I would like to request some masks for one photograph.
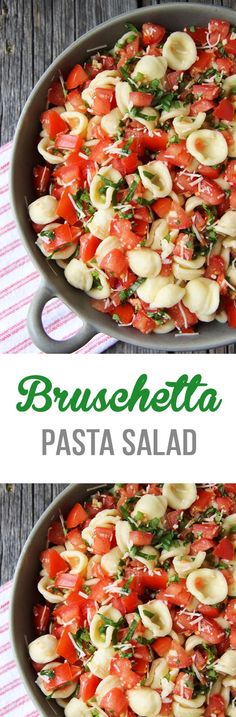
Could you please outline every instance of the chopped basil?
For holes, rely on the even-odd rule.
[[[143,614],[151,619],[152,619],[156,616],[153,615],[155,614],[150,611],[145,609],[143,610]]]
[[[139,616],[137,616],[132,622],[126,635],[123,639],[123,643],[125,642],[129,642],[133,636],[134,633],[136,629],[137,625],[139,621]]]
[[[147,121],[152,121],[156,120],[156,115],[149,115],[142,111],[143,110],[137,107],[132,107],[131,111],[130,109],[130,114],[131,116],[137,118],[135,117],[141,118]]]
[[[119,293],[119,297],[121,301],[121,303],[125,303],[127,300],[129,298],[134,294],[139,287],[145,280],[145,278],[143,278],[139,277],[128,289],[125,289],[120,292]],[[121,508],[124,508],[124,506],[121,506]]]
[[[44,237],[45,236],[49,238],[50,239],[54,239],[54,232],[50,230],[42,230],[40,233],[40,237]]]
[[[92,289],[96,289],[101,290],[102,288],[102,284],[100,278],[99,272],[96,269],[92,271],[92,276],[93,280]]]
[[[130,186],[129,190],[126,196],[126,202],[129,202],[133,197],[139,182],[139,178],[137,176],[137,179],[134,179]]]
[[[55,675],[55,671],[51,669],[42,669],[39,674],[42,676],[47,676],[50,680],[54,679]]]

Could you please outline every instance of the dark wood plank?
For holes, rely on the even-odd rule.
[[[2,584],[13,577],[14,572],[18,558],[25,542],[31,530],[45,509],[49,506],[51,502],[66,486],[62,484],[53,484],[24,484],[12,485],[0,484],[0,583]]]

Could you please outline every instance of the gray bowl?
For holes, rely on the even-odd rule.
[[[59,69],[66,74],[76,62],[83,62],[89,53],[88,49],[107,44],[110,48],[124,32],[125,22],[130,21],[139,27],[147,20],[159,23],[171,30],[181,29],[185,26],[194,24],[205,25],[211,17],[226,19],[235,25],[235,11],[220,7],[187,3],[172,3],[144,8],[127,13],[100,25],[73,43],[53,62],[36,85],[23,110],[16,130],[11,169],[11,188],[12,202],[19,231],[26,249],[41,275],[42,283],[34,297],[28,314],[28,329],[33,342],[45,353],[70,353],[81,347],[99,331],[129,343],[159,351],[173,352],[204,350],[236,342],[236,333],[234,329],[216,322],[200,325],[198,336],[189,335],[175,336],[174,333],[161,335],[154,334],[144,335],[132,328],[118,327],[109,315],[102,314],[93,309],[89,298],[82,292],[75,289],[67,283],[62,270],[57,267],[54,262],[47,262],[35,244],[35,236],[28,218],[25,199],[30,202],[35,198],[32,183],[32,168],[38,160],[36,149],[39,128],[39,117],[45,106],[48,88]],[[42,322],[42,312],[46,303],[54,296],[58,297],[76,314],[83,320],[83,328],[73,337],[64,341],[55,341],[46,334]]]
[[[58,517],[59,510],[66,515],[75,502],[82,502],[90,496],[94,490],[99,488],[99,484],[93,485],[75,484],[69,486],[56,498],[42,515],[31,532],[27,540],[19,559],[15,574],[11,602],[10,623],[11,639],[18,669],[30,698],[32,699],[40,714],[44,717],[64,717],[64,711],[53,701],[48,701],[35,683],[36,674],[31,666],[27,649],[27,645],[35,636],[32,620],[32,613],[33,607],[39,600],[39,594],[37,590],[37,585],[40,567],[39,554],[45,547],[48,529],[53,520]],[[103,489],[105,484],[100,484]]]

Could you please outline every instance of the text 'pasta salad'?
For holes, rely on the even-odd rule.
[[[193,484],[162,484],[142,485],[114,485],[107,493],[97,493],[85,504],[76,503],[64,520],[61,514],[49,529],[47,546],[40,556],[42,567],[38,584],[41,601],[33,608],[36,637],[29,645],[29,654],[37,676],[36,683],[48,699],[64,708],[65,717],[165,717],[236,717],[236,585],[235,539],[236,525],[236,484],[201,486]]]
[[[181,333],[194,333],[198,323],[216,320],[236,327],[236,32],[227,21],[212,19],[206,27],[192,27],[168,34],[164,27],[146,22],[140,32],[130,23],[112,50],[96,52],[83,66],[76,64],[65,79],[61,76],[49,87],[47,108],[41,115],[42,129],[37,149],[45,164],[34,166],[34,184],[38,198],[29,205],[29,214],[37,235],[37,244],[47,259],[53,259],[63,268],[68,282],[92,298],[93,307],[111,316],[120,325],[131,325],[143,333],[167,333],[174,329]]]

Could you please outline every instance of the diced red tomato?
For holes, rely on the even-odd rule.
[[[225,483],[224,485],[225,489],[228,492],[234,495],[236,495],[236,484],[231,483],[229,484]]]
[[[110,550],[114,532],[113,528],[107,527],[101,527],[97,526],[94,531],[93,548],[94,553],[101,555],[106,553]]]
[[[129,536],[131,541],[133,545],[140,546],[147,545],[151,545],[153,537],[153,533],[147,532],[136,530],[138,531],[131,531]]]
[[[69,128],[68,124],[62,119],[59,113],[52,109],[46,111],[41,115],[41,119],[42,125],[44,130],[51,139],[54,139],[58,133],[68,132]]]
[[[157,159],[166,162],[170,165],[173,166],[183,167],[187,167],[191,161],[191,156],[186,148],[186,144],[185,140],[181,140],[180,142],[171,144],[166,150],[161,151]]]
[[[176,605],[181,607],[185,607],[189,603],[191,596],[186,587],[186,584],[184,580],[179,581],[181,582],[175,583],[171,583],[163,592],[161,598],[159,594],[159,599],[162,599],[166,601],[171,605]]]
[[[226,75],[230,75],[233,71],[234,65],[234,61],[231,59],[227,57],[217,57],[215,60],[216,65],[218,70]]]
[[[78,658],[78,655],[74,645],[70,637],[71,632],[70,631],[70,627],[65,627],[58,642],[57,647],[57,652],[59,656],[63,657],[71,663],[75,663]]]
[[[207,605],[199,603],[197,606],[197,612],[199,612],[205,616],[207,617],[214,618],[218,617],[220,613],[220,611],[218,607],[211,605]]]
[[[133,689],[137,685],[140,680],[140,678],[132,671],[131,664],[130,660],[126,658],[121,658],[117,656],[111,659],[110,668],[110,673],[118,676],[124,689]]]
[[[72,508],[69,513],[66,520],[66,525],[68,529],[72,529],[85,522],[85,521],[88,517],[87,513],[86,512],[80,503],[76,503]]]
[[[106,599],[107,595],[105,591],[106,587],[110,585],[111,581],[110,579],[104,576],[98,582],[93,584],[91,588],[90,597],[92,601],[102,602]]]
[[[236,627],[232,627],[231,632],[229,638],[230,643],[230,647],[233,649],[236,649]]]
[[[151,133],[145,132],[141,135],[144,146],[144,147],[153,152],[165,149],[168,141],[168,133],[161,129],[156,129]]]
[[[111,235],[118,236],[123,248],[126,250],[134,249],[140,241],[140,237],[135,234],[132,230],[132,226],[130,221],[126,219],[122,219],[115,215],[114,219],[112,219],[110,226],[110,231]]]
[[[204,99],[209,100],[215,99],[219,94],[219,88],[216,84],[212,83],[213,84],[194,84],[191,89],[192,94],[195,96],[200,96]]]
[[[74,620],[78,625],[81,625],[81,608],[79,603],[78,592],[71,592],[65,603],[57,605],[53,612],[54,616],[62,620],[64,624],[69,625],[71,630],[71,624]]]
[[[232,599],[228,602],[225,612],[226,621],[227,620],[232,624],[236,626],[236,599]]]
[[[144,311],[140,310],[134,315],[133,322],[133,327],[137,329],[142,333],[147,334],[151,332],[156,328],[156,324],[154,320],[147,316]]]
[[[94,695],[97,687],[100,681],[100,680],[97,676],[90,672],[85,672],[80,675],[80,698],[85,702],[86,702],[91,699]]]
[[[210,696],[209,701],[204,713],[205,717],[224,717],[225,713],[225,707],[226,707],[224,699],[221,695],[217,694],[214,694]]]
[[[215,55],[214,51],[210,50],[204,51],[200,50],[199,52],[198,50],[198,58],[194,64],[192,66],[190,70],[190,74],[193,76],[200,74],[211,67],[213,63]]]
[[[234,300],[229,300],[228,302],[227,300],[226,310],[228,322],[230,327],[235,328],[236,328],[236,305]]]
[[[206,112],[212,110],[214,107],[214,103],[211,101],[203,98],[198,100],[191,104],[191,107],[190,111],[191,115],[196,116],[200,112]]]
[[[127,325],[131,323],[133,318],[134,312],[134,310],[131,304],[127,303],[125,304],[121,304],[115,307],[111,313],[115,314],[119,319],[120,323],[125,324]]]
[[[224,47],[225,51],[234,56],[236,56],[236,40],[234,39],[229,39],[229,40]]]
[[[190,551],[192,555],[196,555],[201,551],[206,551],[213,548],[215,543],[211,540],[206,538],[201,538],[191,543],[191,546]]]
[[[100,704],[101,708],[105,710],[110,717],[122,715],[127,711],[128,706],[128,702],[126,697],[124,693],[121,689],[116,687],[111,690],[106,692],[102,699]]]
[[[149,23],[144,23],[142,27],[142,36],[143,44],[147,46],[149,45],[162,43],[161,42],[164,37],[166,32],[165,28],[157,24],[148,22]]]
[[[34,167],[33,171],[34,187],[37,194],[37,195],[41,196],[43,194],[47,191],[50,179],[50,170],[49,168],[45,166],[38,165]]]
[[[227,98],[223,98],[214,110],[213,114],[214,114],[215,118],[232,122],[234,115],[234,108],[231,102]]]
[[[227,38],[230,28],[230,23],[226,21],[214,18],[210,20],[208,24],[208,28],[210,44],[214,44]]]
[[[113,106],[114,102],[114,88],[101,88],[97,87],[95,90],[94,95],[92,108],[95,115],[103,115],[108,114],[111,110]]]
[[[49,543],[53,543],[55,545],[63,545],[65,544],[66,536],[64,533],[62,524],[60,520],[53,522],[48,531],[48,539]]]
[[[213,551],[215,556],[224,560],[228,560],[232,561],[234,558],[234,548],[233,544],[228,537],[223,537],[216,546]]]
[[[57,80],[52,83],[52,84],[48,91],[48,102],[56,106],[61,106],[65,105],[66,100],[66,96],[63,91],[63,87],[61,82],[59,81],[61,80]]]
[[[173,265],[173,261],[170,259],[166,259],[162,261],[162,266],[160,274],[162,276],[169,276],[172,272]]]
[[[60,133],[56,135],[55,144],[55,146],[57,149],[73,151],[79,152],[81,149],[84,141],[82,137],[77,135],[69,134],[65,134],[60,132]]]
[[[67,533],[66,540],[71,543],[74,549],[79,550],[82,552],[86,552],[87,547],[85,543],[82,538],[81,534],[77,528],[73,529]]]
[[[175,618],[175,626],[181,630],[190,634],[194,633],[198,635],[208,644],[220,644],[225,634],[223,630],[213,618],[200,618],[198,622],[196,622],[196,616],[192,613],[182,612],[181,614],[177,614]]]
[[[177,89],[178,85],[181,80],[181,71],[170,71],[172,72],[167,72],[166,78],[168,85],[171,90],[176,89]]]
[[[60,573],[56,576],[55,583],[55,587],[66,590],[80,590],[82,586],[83,582],[83,578],[79,575],[74,574],[70,573]]]
[[[53,548],[49,548],[41,553],[40,558],[42,562],[43,566],[50,578],[54,578],[59,572],[65,572],[69,570],[69,566],[66,560],[63,559],[57,551]]]
[[[44,688],[50,692],[50,693],[68,683],[72,682],[72,672],[70,666],[67,662],[54,666],[52,670],[53,677],[44,677],[41,672],[41,677],[44,683]]]
[[[41,635],[47,632],[50,618],[50,609],[49,607],[45,605],[38,604],[34,606],[33,611],[34,628],[37,635]]]
[[[184,210],[177,202],[172,201],[170,210],[167,217],[167,221],[169,226],[173,229],[177,229],[181,230],[190,227],[192,223],[192,221],[188,214]]]
[[[159,656],[160,657],[164,657],[169,650],[171,646],[172,640],[172,638],[168,636],[164,637],[161,637],[155,640],[152,644],[152,648]]]
[[[71,194],[70,188],[65,188],[63,191],[57,206],[57,213],[63,218],[70,224],[75,224],[78,219],[77,213],[72,202],[70,198]]]
[[[165,217],[171,209],[172,201],[170,198],[166,197],[159,199],[152,204],[152,210],[161,218]]]
[[[189,700],[192,698],[194,686],[193,677],[193,675],[189,675],[189,673],[180,672],[177,677],[174,688],[174,694],[178,695],[185,699]]]
[[[100,240],[96,237],[89,233],[84,233],[80,238],[80,258],[86,263],[92,259],[94,257],[96,250],[100,243]]]
[[[232,189],[229,200],[230,204],[230,208],[234,210],[236,209],[236,188],[234,189]]]
[[[154,571],[142,572],[141,579],[142,585],[146,588],[150,590],[156,590],[165,589],[167,584],[168,576],[167,572],[163,568],[159,568]]]
[[[130,93],[130,100],[133,106],[140,107],[150,106],[152,104],[153,96],[151,93],[147,93],[136,91]]]
[[[84,70],[82,66],[78,64],[74,66],[74,67],[70,72],[67,78],[66,83],[67,90],[72,90],[82,85],[89,79],[87,74]]]
[[[120,249],[113,249],[107,254],[103,258],[101,264],[101,268],[107,272],[113,274],[114,276],[119,278],[120,276],[124,275],[128,268],[128,262],[127,258],[124,254]]]
[[[195,515],[204,511],[211,505],[213,500],[214,500],[214,490],[199,489],[197,498],[190,508],[190,511],[191,515]]]
[[[82,99],[80,92],[76,89],[73,90],[67,94],[67,100],[72,106],[74,110],[82,113],[86,113],[87,111],[86,105]]]
[[[215,501],[219,510],[225,512],[226,514],[230,514],[231,513],[236,512],[236,508],[235,501],[231,498],[227,496],[215,496]]]
[[[203,537],[209,539],[211,539],[217,536],[219,532],[219,526],[213,523],[214,524],[200,523],[195,523],[191,528],[191,532],[193,532],[194,536],[199,537]]]
[[[192,259],[193,255],[194,248],[194,244],[193,240],[188,234],[180,233],[177,238],[173,252],[173,256],[178,256],[182,258],[187,261]]]
[[[127,60],[133,57],[138,53],[140,40],[139,35],[137,35],[136,38],[126,45],[125,47],[121,49],[120,54],[120,59],[117,65],[117,69],[125,64]]]
[[[137,168],[140,163],[138,157],[137,153],[133,152],[126,157],[116,157],[112,158],[111,162],[113,167],[119,171],[124,176],[131,174],[136,171]]]
[[[184,513],[180,510],[171,510],[167,512],[166,517],[167,522],[169,530],[170,529],[176,529],[178,528],[178,524],[181,519],[181,517],[183,514]]]
[[[228,162],[225,173],[226,180],[231,184],[234,185],[236,185],[236,160],[233,159]]]
[[[188,310],[187,307],[183,306],[182,302],[179,303],[168,309],[168,313],[175,323],[176,327],[181,330],[189,327],[194,325],[198,323],[198,319],[196,315]]]
[[[206,165],[199,164],[197,168],[197,173],[199,173],[204,177],[210,178],[211,179],[215,179],[219,177],[220,173],[220,169],[216,167],[210,167]]]
[[[168,665],[171,669],[174,668],[183,669],[191,666],[192,662],[192,658],[177,641],[172,640],[169,652],[168,651],[167,660]]]
[[[206,41],[207,29],[203,27],[195,27],[194,30],[187,28],[187,32],[192,38],[196,44],[201,46],[206,44]]]
[[[202,180],[198,186],[198,190],[194,193],[198,196],[207,204],[212,205],[218,205],[223,201],[225,196],[223,191],[219,185],[213,180],[202,179]]]

